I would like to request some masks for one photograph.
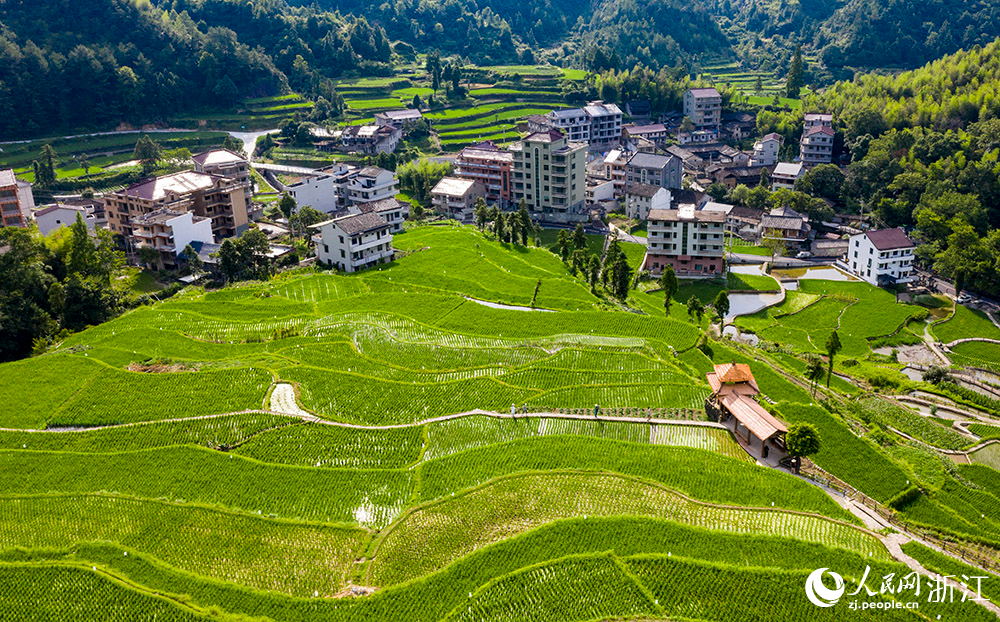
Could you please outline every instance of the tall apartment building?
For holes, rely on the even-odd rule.
[[[851,272],[871,284],[877,286],[909,282],[915,279],[913,264],[915,246],[901,228],[870,231],[850,237],[846,262]]]
[[[616,144],[621,138],[623,113],[617,105],[594,100],[581,108],[555,110],[543,117],[534,116],[529,118],[529,132],[540,133],[553,129],[559,129],[570,141],[587,142],[594,148],[601,148]]]
[[[138,247],[151,247],[160,252],[157,269],[173,270],[179,268],[177,258],[184,250],[187,245],[196,242],[214,244],[214,237],[212,229],[212,221],[208,218],[195,215],[189,212],[178,212],[167,209],[161,209],[135,217],[133,221],[133,235]]]
[[[686,91],[683,97],[683,116],[690,118],[696,132],[708,130],[714,130],[717,135],[721,122],[722,97],[716,88],[696,88]]]
[[[352,176],[348,184],[349,203],[353,204],[364,203],[392,198],[398,193],[398,180],[393,172],[377,167],[365,167]]]
[[[215,149],[198,154],[192,157],[195,172],[217,175],[239,181],[244,186],[244,196],[248,214],[252,209],[252,201],[253,189],[249,163],[246,158],[234,152],[224,149]]]
[[[462,179],[479,182],[485,189],[486,193],[485,197],[488,202],[505,205],[511,201],[511,175],[513,156],[509,151],[500,149],[493,142],[488,141],[464,148],[457,158],[455,176]]]
[[[672,266],[678,275],[695,276],[721,275],[725,272],[724,251],[724,240],[726,213],[719,211],[696,210],[693,205],[681,205],[679,209],[652,209],[648,216],[648,244],[643,269],[655,274],[660,274],[665,266]]]
[[[513,159],[513,185],[512,200],[517,204],[523,199],[534,217],[542,220],[558,222],[577,222],[589,218],[585,209],[586,197],[586,144],[571,142],[557,130],[529,134],[511,148]]]
[[[30,183],[18,180],[12,169],[0,170],[0,226],[26,227],[30,220],[31,211],[34,206],[33,196]]]
[[[645,153],[640,152],[631,156],[625,167],[625,179],[627,184],[642,183],[670,189],[682,189],[682,160],[676,156]]]
[[[315,237],[318,261],[346,272],[354,272],[380,264],[391,262],[394,257],[393,236],[390,230],[390,225],[379,213],[370,212],[353,215],[342,216],[311,226],[319,231],[319,235]]]
[[[808,113],[804,115],[804,127],[800,142],[800,160],[807,169],[817,165],[831,163],[833,159],[833,142],[835,133],[832,127],[832,114]]]
[[[145,214],[164,209],[179,213],[188,212],[211,220],[213,235],[216,241],[243,233],[249,226],[243,185],[239,181],[216,175],[191,171],[183,171],[150,179],[105,196],[105,206],[109,227],[113,233],[121,234],[137,245],[138,241],[133,239],[135,219]]]

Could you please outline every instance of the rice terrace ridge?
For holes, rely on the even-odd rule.
[[[587,3],[272,1],[226,0],[13,0],[0,4],[0,373],[0,621],[103,622],[532,622],[987,621],[1000,617],[1000,17],[994,1],[782,3],[591,0]]]

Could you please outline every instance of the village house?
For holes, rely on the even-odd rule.
[[[511,147],[513,158],[513,182],[512,201],[516,203],[524,200],[533,217],[545,221],[567,223],[583,221],[590,217],[586,209],[586,156],[587,146],[583,143],[571,142],[557,130],[530,134]]]
[[[353,204],[345,210],[350,214],[354,214],[375,213],[382,217],[389,225],[390,233],[395,234],[400,233],[403,228],[403,223],[409,214],[409,203],[403,202],[394,197],[365,203]]]
[[[721,123],[722,99],[717,89],[710,87],[708,88],[697,88],[686,91],[683,96],[683,115],[693,122],[695,132],[713,131],[717,140]]]
[[[214,243],[214,238],[211,220],[188,212],[176,212],[169,209],[161,209],[135,217],[133,221],[133,236],[137,243],[137,248],[148,247],[159,251],[158,263],[154,267],[161,270],[178,270],[178,257],[184,250],[187,245],[193,242]]]
[[[754,188],[760,185],[762,171],[767,170],[770,174],[770,167],[760,166],[720,166],[717,168],[713,168],[710,172],[714,181],[721,184],[730,190],[734,188],[738,185],[744,185],[750,188]]]
[[[800,161],[808,169],[820,164],[827,164],[833,161],[833,144],[835,133],[832,127],[832,114],[806,113],[804,117],[804,127],[800,141]]]
[[[568,140],[575,142],[585,142],[594,148],[607,147],[618,142],[622,134],[622,112],[618,106],[600,101],[594,101],[581,108],[555,110],[540,118],[528,117],[528,128],[530,133],[544,133],[552,129],[556,129],[563,133]]]
[[[11,169],[0,170],[0,226],[26,227],[30,221],[31,210],[35,207],[30,183],[18,180]]]
[[[727,231],[738,236],[742,239],[753,242],[757,242],[760,237],[760,226],[765,210],[737,205],[727,211],[726,227]]]
[[[714,211],[696,210],[694,205],[679,203],[679,209],[652,209],[648,216],[648,246],[642,269],[658,275],[669,264],[679,276],[695,277],[700,276],[718,276],[725,273],[724,238],[726,214]]]
[[[371,202],[395,197],[398,192],[398,180],[393,172],[379,167],[365,167],[352,175],[348,182],[348,202],[354,204]]]
[[[423,115],[421,111],[416,109],[404,109],[402,110],[393,110],[375,113],[374,117],[375,125],[379,127],[393,127],[402,131],[408,123],[414,123],[423,119]]]
[[[74,224],[78,216],[82,219],[91,234],[95,233],[97,225],[97,218],[93,210],[89,210],[80,206],[58,204],[35,210],[32,214],[39,232],[44,236],[48,236],[53,231]]]
[[[652,185],[670,189],[680,189],[682,185],[682,163],[680,159],[671,155],[663,155],[644,153],[635,153],[628,161],[625,167],[625,184],[639,183]]]
[[[330,265],[339,270],[347,272],[354,272],[393,261],[395,252],[392,245],[393,235],[390,230],[390,225],[379,213],[371,212],[342,216],[313,225],[311,226],[320,232],[315,238],[317,252],[317,260],[323,264]]]
[[[478,198],[486,198],[486,189],[482,184],[476,181],[451,177],[443,177],[434,187],[431,191],[432,203],[435,211],[455,219],[464,220],[472,217],[475,203]]]
[[[787,250],[802,250],[808,245],[811,228],[807,217],[788,207],[781,207],[772,210],[761,218],[761,241],[774,240],[782,242]]]
[[[509,151],[501,149],[491,140],[464,148],[458,156],[456,162],[455,177],[478,182],[484,187],[487,202],[505,207],[511,201],[511,176],[513,160],[513,154]]]
[[[633,183],[628,186],[625,195],[625,213],[628,218],[645,221],[648,217],[651,210],[655,209],[664,210],[670,209],[671,201],[671,192],[664,187],[640,183]]]
[[[311,172],[298,178],[284,187],[285,192],[294,199],[299,207],[308,206],[318,211],[329,214],[345,209],[351,202],[349,188],[351,180],[358,175],[359,169],[353,166],[342,164],[335,164],[329,167]]]
[[[358,126],[348,126],[342,131],[340,137],[343,150],[370,155],[376,155],[380,153],[393,153],[402,137],[402,130],[392,125],[362,125]]]
[[[884,286],[912,282],[915,278],[913,264],[915,245],[901,228],[870,231],[851,236],[845,261],[851,273],[875,286]]]
[[[783,137],[776,133],[769,133],[757,140],[754,145],[752,154],[749,161],[750,166],[773,166],[777,164],[779,152],[783,142]]]
[[[800,163],[793,163],[781,162],[776,165],[771,174],[772,190],[785,189],[794,190],[796,183],[806,172],[805,167]]]
[[[217,175],[236,180],[244,186],[244,196],[248,215],[252,210],[252,203],[253,187],[249,163],[246,158],[241,155],[226,149],[216,149],[197,154],[192,157],[195,172]]]
[[[643,138],[655,142],[661,142],[667,140],[669,133],[665,125],[661,123],[656,124],[638,125],[627,125],[622,128],[622,135],[623,141],[632,138]]]
[[[109,227],[113,233],[123,235],[133,247],[141,241],[134,238],[134,220],[146,214],[167,210],[177,213],[190,212],[196,216],[210,219],[213,236],[216,243],[224,238],[240,235],[249,227],[243,184],[236,180],[221,176],[191,171],[183,171],[146,180],[119,191],[106,194],[104,198]]]

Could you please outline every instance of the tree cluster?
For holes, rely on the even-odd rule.
[[[41,352],[64,331],[74,331],[106,321],[124,310],[131,301],[127,294],[116,289],[114,278],[124,262],[124,257],[113,242],[110,232],[103,230],[92,237],[82,219],[78,217],[75,223],[52,233],[48,238],[43,238],[33,229],[0,227],[0,247],[6,248],[0,255],[0,362],[28,356],[32,351]]]

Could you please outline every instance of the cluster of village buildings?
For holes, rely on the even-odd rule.
[[[469,222],[478,199],[509,210],[524,203],[535,220],[560,227],[590,222],[596,213],[616,212],[647,223],[648,239],[644,269],[656,274],[669,265],[682,277],[714,276],[724,273],[728,235],[751,243],[778,240],[787,251],[838,259],[843,267],[872,283],[905,282],[912,278],[913,245],[901,230],[864,233],[845,224],[810,222],[808,217],[786,207],[768,211],[714,202],[703,190],[711,184],[754,187],[769,178],[772,189],[791,188],[812,167],[833,162],[833,120],[830,114],[806,113],[797,162],[779,162],[783,138],[775,133],[759,138],[749,153],[725,144],[749,137],[755,129],[752,114],[723,114],[721,95],[713,88],[694,88],[683,96],[683,112],[663,116],[657,123],[623,124],[626,114],[615,104],[596,101],[575,109],[561,109],[526,119],[527,135],[506,149],[488,141],[466,147],[455,157],[453,173],[439,181],[429,193],[435,212]],[[99,198],[69,200],[35,210],[29,184],[17,181],[11,171],[0,171],[0,211],[5,225],[24,226],[33,218],[43,234],[82,217],[90,228],[105,226],[122,237],[130,250],[148,246],[160,252],[159,269],[181,268],[181,252],[190,244],[209,265],[223,238],[241,235],[262,213],[255,211],[249,161],[227,150],[212,150],[195,156],[193,170],[152,178]],[[318,169],[256,164],[259,171],[282,192],[330,217],[315,227],[316,260],[349,273],[393,260],[392,236],[400,231],[411,205],[396,198],[400,187],[394,172],[377,167],[340,164]],[[348,150],[361,155],[392,153],[412,124],[423,118],[419,109],[376,113],[374,125],[350,126],[317,142],[318,149]],[[631,120],[650,114],[640,101],[625,106]],[[275,245],[274,256],[291,250]]]

